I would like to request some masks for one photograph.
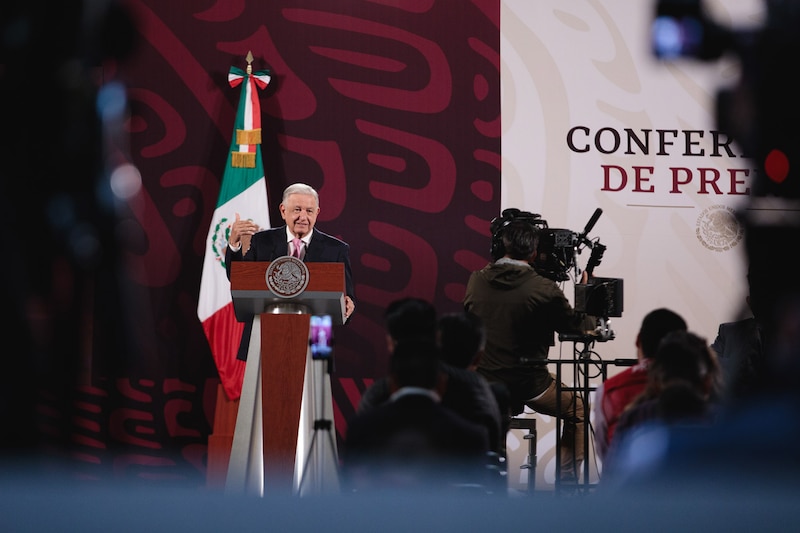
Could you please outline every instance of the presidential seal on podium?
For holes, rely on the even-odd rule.
[[[283,298],[294,298],[305,290],[309,281],[309,271],[306,265],[299,259],[292,256],[283,256],[272,261],[266,271],[266,282],[269,289],[277,296]]]

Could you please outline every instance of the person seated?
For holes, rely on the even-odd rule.
[[[610,448],[603,475],[610,473],[618,479],[621,473],[638,467],[642,458],[653,451],[647,449],[654,444],[648,437],[655,428],[663,427],[695,425],[710,426],[714,419],[722,385],[722,373],[716,354],[704,338],[692,332],[677,330],[664,336],[654,356],[648,372],[648,382],[646,388],[628,407],[620,418]]]
[[[506,436],[509,429],[511,416],[510,397],[507,387],[499,382],[491,383],[476,370],[486,344],[486,331],[480,318],[466,310],[443,315],[438,321],[438,340],[449,385],[445,394],[444,403],[466,418],[483,423],[489,429],[491,449],[504,457]]]
[[[648,370],[660,342],[665,335],[671,331],[688,329],[685,320],[678,314],[668,308],[659,308],[649,312],[642,320],[635,344],[638,360],[637,364],[609,378],[599,385],[595,393],[593,431],[597,455],[602,461],[605,457],[620,417],[629,404],[645,389],[648,379]]]
[[[347,492],[390,491],[437,491],[469,487],[481,487],[487,484],[486,456],[489,451],[489,438],[486,428],[468,421],[441,404],[441,392],[446,385],[441,369],[441,359],[438,347],[429,339],[402,340],[397,344],[391,357],[388,382],[391,393],[388,401],[355,415],[349,422],[342,452],[342,482]]]
[[[429,302],[421,298],[411,297],[405,297],[390,302],[384,312],[384,321],[386,329],[386,343],[389,354],[392,354],[397,343],[404,339],[426,339],[436,342],[437,313],[435,307]],[[360,399],[357,412],[363,412],[387,401],[390,395],[388,377],[384,376],[376,380],[365,390]]]
[[[765,333],[763,324],[765,309],[770,303],[764,299],[765,290],[748,270],[747,279],[749,291],[745,301],[752,316],[733,321],[719,324],[717,334],[712,346],[718,357],[725,377],[725,397],[731,401],[741,401],[767,387],[770,381],[764,377],[767,371],[764,353]]]
[[[596,332],[597,318],[576,310],[557,283],[541,274],[532,265],[540,255],[540,231],[526,220],[516,219],[503,226],[501,239],[503,255],[481,269],[470,272],[462,308],[479,316],[485,325],[487,334],[486,347],[477,370],[490,381],[502,383],[509,391],[512,415],[522,413],[526,407],[540,414],[559,417],[562,423],[557,469],[557,484],[577,484],[586,454],[587,398],[566,385],[548,366],[548,352],[555,343],[555,333],[586,336]],[[582,284],[589,279],[585,270],[581,276]]]
[[[398,342],[410,339],[425,339],[439,343],[449,359],[458,364],[454,365],[442,361],[442,369],[449,385],[442,393],[442,404],[468,420],[486,426],[489,435],[491,450],[503,456],[505,448],[505,434],[503,430],[503,422],[495,393],[484,378],[463,366],[476,362],[486,337],[480,329],[475,330],[476,323],[467,320],[459,323],[449,317],[445,321],[446,331],[443,336],[435,308],[429,301],[415,297],[407,297],[391,302],[384,313],[387,330],[387,344],[391,353]],[[375,381],[362,395],[357,412],[364,412],[386,402],[390,395],[388,378],[384,377]]]

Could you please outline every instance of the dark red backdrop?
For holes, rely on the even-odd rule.
[[[104,80],[121,80],[128,89],[131,117],[124,129],[129,141],[116,145],[140,171],[144,187],[137,200],[121,212],[121,312],[115,318],[128,324],[121,335],[129,341],[118,351],[96,343],[91,355],[91,372],[67,403],[46,394],[41,411],[55,432],[58,413],[69,414],[70,442],[85,475],[204,481],[205,442],[210,432],[218,377],[196,313],[204,246],[228,150],[239,92],[226,84],[229,66],[244,68],[247,51],[253,51],[255,69],[271,68],[274,79],[262,95],[264,164],[268,181],[272,222],[279,225],[278,206],[282,189],[291,182],[305,181],[318,189],[322,198],[318,227],[351,243],[358,311],[348,326],[337,329],[333,388],[336,426],[340,437],[365,385],[384,372],[387,356],[381,312],[392,299],[414,295],[433,301],[441,313],[458,310],[469,272],[486,264],[489,248],[489,220],[500,211],[500,0],[320,0],[163,2],[159,0],[126,0],[136,28],[137,46],[131,58],[103,67]]]

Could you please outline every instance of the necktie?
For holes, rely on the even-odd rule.
[[[301,258],[301,253],[303,245],[302,240],[297,238],[296,238],[292,240],[293,248],[293,256],[299,259]]]

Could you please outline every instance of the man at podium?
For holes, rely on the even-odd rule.
[[[292,255],[306,262],[344,262],[346,291],[345,302],[345,320],[349,320],[355,308],[354,291],[349,254],[349,244],[314,228],[320,210],[318,192],[312,187],[303,183],[295,183],[285,188],[280,206],[280,213],[285,224],[279,227],[262,231],[252,220],[243,220],[238,213],[231,229],[228,248],[226,252],[226,266],[229,279],[232,261],[242,260],[261,261],[272,261],[280,256]],[[239,352],[239,359],[245,359],[250,328],[246,326],[242,343],[245,348]]]
[[[294,331],[297,322],[290,318],[287,323],[270,313],[266,324],[262,317],[238,318],[246,321],[237,358],[247,361],[235,430],[226,486],[229,491],[243,490],[263,494],[264,484],[264,468],[286,464],[288,448],[296,450],[294,474],[295,491],[304,492],[305,479],[311,479],[317,491],[337,486],[335,442],[331,442],[329,451],[314,446],[318,423],[331,423],[328,418],[333,412],[329,378],[330,365],[320,365],[323,361],[307,347],[307,360],[305,364],[305,376],[291,372],[298,366],[282,364],[290,360],[297,362],[292,335],[283,335],[281,331]],[[280,210],[284,225],[273,229],[262,230],[251,220],[244,220],[238,212],[231,227],[226,255],[226,266],[228,278],[242,266],[241,262],[268,262],[275,264],[280,257],[292,256],[306,263],[342,263],[345,277],[343,307],[337,323],[347,323],[355,308],[354,293],[348,244],[315,228],[315,223],[320,210],[318,192],[305,183],[294,183],[284,190]],[[261,338],[270,338],[266,358]],[[262,397],[264,402],[270,402],[270,410],[262,410]],[[273,457],[272,461],[262,460],[262,453]],[[291,427],[297,427],[299,413],[299,432],[292,433]],[[297,388],[298,382],[302,387],[302,403]],[[339,294],[338,306],[342,306],[342,294],[340,289]]]

